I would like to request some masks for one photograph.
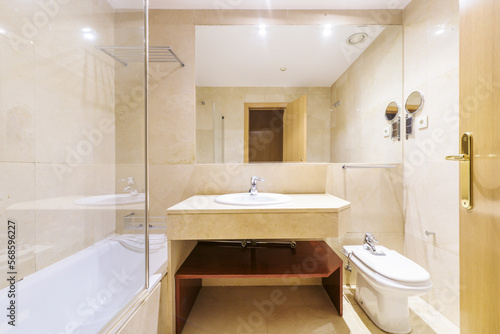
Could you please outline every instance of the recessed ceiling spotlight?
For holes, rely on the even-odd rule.
[[[331,34],[331,30],[332,26],[330,24],[326,24],[324,27],[323,34],[325,36],[329,36]]]
[[[284,72],[288,69],[286,67],[282,67],[281,66],[280,71]]]
[[[359,44],[365,41],[368,36],[366,33],[355,33],[347,38],[346,42],[351,45],[354,45]]]
[[[259,28],[259,34],[262,35],[266,35],[267,33],[267,26],[265,25],[260,25]]]

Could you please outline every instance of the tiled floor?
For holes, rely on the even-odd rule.
[[[203,287],[190,314],[187,324],[184,329],[183,334],[300,334],[313,334],[376,333],[384,333],[375,326],[356,302],[354,298],[354,289],[344,288],[344,316],[341,318],[321,286],[305,286],[295,287],[279,286],[277,287]],[[412,333],[437,333],[433,328],[414,312],[410,309],[410,319],[413,329]]]

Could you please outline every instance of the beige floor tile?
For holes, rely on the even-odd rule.
[[[436,333],[426,322],[415,313],[411,310],[410,311],[410,322],[412,329],[412,334],[431,334]]]
[[[350,331],[343,318],[339,316],[333,305],[313,305],[281,306],[277,307],[275,313],[267,319],[267,324],[268,334],[320,334],[343,333],[349,333]]]
[[[269,314],[262,312],[254,306],[240,305],[234,305],[229,303],[226,305],[221,305],[205,303],[198,303],[206,296],[202,296],[201,300],[197,300],[189,317],[186,325],[182,333],[185,334],[207,334],[211,333],[218,334],[267,334],[266,318]]]
[[[350,287],[344,286],[344,287],[343,291],[344,295],[351,304],[356,305],[357,305],[357,301],[355,299],[355,291],[356,291],[355,287]]]
[[[326,293],[321,286],[301,286],[295,289],[283,286],[245,287],[202,287],[182,334],[341,334],[349,333],[360,334],[370,333],[375,334],[381,334],[385,333],[373,323],[354,299],[355,287],[344,286],[344,317],[340,317]],[[410,321],[412,328],[412,334],[429,334],[436,333],[425,321],[410,309]]]
[[[232,302],[229,298],[229,291],[230,287],[222,286],[216,286],[212,287],[203,287],[200,291],[197,298],[196,303],[206,305],[204,304],[215,305],[225,305]]]
[[[303,305],[304,301],[298,287],[294,286],[263,286],[261,287],[229,287],[229,294],[228,298],[236,305],[259,305],[267,301],[271,301],[277,305]]]
[[[318,285],[319,286],[300,286],[299,289],[305,305],[331,305],[332,303],[328,295],[322,286]]]
[[[188,318],[186,326],[184,327],[183,334],[214,333],[220,333],[226,322],[227,305],[206,303],[204,298],[198,298]]]

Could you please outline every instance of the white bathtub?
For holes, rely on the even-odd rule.
[[[9,287],[0,291],[0,333],[39,334],[89,334],[98,333],[144,286],[144,235],[116,235],[100,242],[31,275],[18,282],[16,288],[16,327],[8,325],[7,311],[10,301],[7,296]],[[166,270],[167,250],[166,235],[151,235],[150,236],[150,287],[154,287]]]

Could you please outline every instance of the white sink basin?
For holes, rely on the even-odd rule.
[[[272,193],[259,193],[253,196],[248,193],[237,193],[221,195],[216,197],[215,200],[216,203],[232,205],[250,206],[263,205],[281,204],[286,203],[291,201],[291,197],[287,195]]]
[[[143,203],[145,200],[145,194],[140,192],[137,196],[133,196],[129,194],[114,194],[97,196],[82,198],[75,201],[75,204],[79,205],[88,206],[98,206],[117,205],[121,205],[137,203]]]

